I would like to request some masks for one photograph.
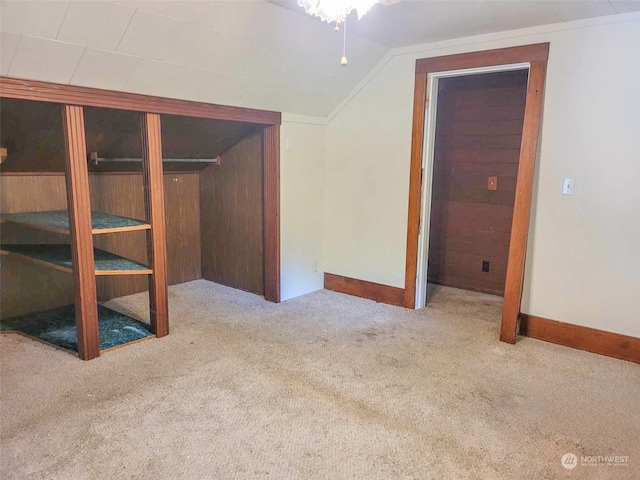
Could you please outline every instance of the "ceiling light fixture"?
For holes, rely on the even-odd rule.
[[[356,10],[360,20],[379,0],[298,0],[298,5],[303,7],[308,14],[316,16],[329,23],[343,23],[351,11]]]
[[[379,3],[379,0],[298,0],[298,5],[304,8],[307,13],[318,17],[325,22],[336,24],[335,30],[339,31],[339,23],[343,24],[344,37],[343,44],[343,55],[341,61],[342,66],[347,66],[346,49],[346,17],[355,9],[360,20],[375,4]]]

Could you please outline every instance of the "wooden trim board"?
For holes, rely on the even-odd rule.
[[[264,216],[264,295],[265,299],[272,302],[279,303],[281,297],[280,230],[280,125],[273,125],[264,129],[263,134],[263,176]]]
[[[546,60],[531,62],[527,92],[518,170],[508,258],[500,337],[500,341],[515,344],[518,317],[521,303],[528,235],[535,165],[536,161],[546,73]]]
[[[142,161],[146,222],[151,225],[151,229],[147,231],[147,245],[149,265],[153,273],[149,277],[150,324],[152,333],[159,337],[168,336],[169,330],[166,237],[164,198],[164,193],[160,115],[153,113],[141,113]]]
[[[89,190],[88,169],[86,158],[86,146],[83,107],[65,104],[62,108],[62,118],[65,146],[65,158],[67,202],[69,211],[69,219],[70,239],[73,268],[75,299],[75,309],[77,332],[78,354],[82,360],[90,360],[100,355],[98,322],[97,299],[95,276],[94,254]]]
[[[524,336],[560,345],[578,349],[640,364],[640,338],[633,337],[557,321],[526,314],[521,314],[519,333]]]
[[[324,288],[330,290],[351,295],[373,300],[377,302],[398,306],[403,306],[404,298],[404,290],[399,288],[337,275],[326,273],[324,275]]]
[[[247,122],[268,125],[281,124],[281,112],[276,112],[259,110],[160,97],[105,90],[92,88],[13,78],[0,76],[0,97],[48,102],[119,109],[136,111],[148,113],[167,114],[235,121]]]
[[[540,61],[546,62],[548,57],[549,43],[536,44],[466,53],[420,59],[416,60],[416,74],[427,74],[437,72],[475,68]]]
[[[533,182],[533,175],[537,153],[549,43],[539,44],[437,57],[417,60],[414,94],[413,129],[411,149],[410,176],[404,304],[405,308],[415,308],[415,299],[421,202],[423,146],[426,106],[430,101],[426,93],[430,74],[447,71],[524,63],[530,63],[526,106],[519,160],[519,164],[507,274],[500,339],[509,343],[515,343],[517,322],[521,299]]]
[[[422,196],[422,163],[424,152],[424,129],[426,118],[425,111],[427,100],[427,84],[428,80],[426,74],[416,74],[415,78],[411,151],[409,189],[408,219],[406,253],[404,301],[403,306],[411,309],[415,308],[416,278],[417,273],[418,245],[420,222],[420,216]]]

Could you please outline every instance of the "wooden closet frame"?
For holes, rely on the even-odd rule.
[[[151,227],[147,244],[152,272],[150,276],[150,318],[152,331],[160,338],[169,332],[168,315],[166,251],[160,114],[167,114],[252,123],[263,126],[264,236],[264,298],[272,302],[280,302],[280,135],[281,113],[113,91],[5,77],[0,76],[0,97],[62,104],[63,132],[66,149],[65,174],[66,178],[75,294],[79,357],[86,360],[99,356],[97,298],[95,280],[88,175],[83,110],[84,106],[109,108],[141,112],[141,130],[143,149],[143,177],[147,220]]]
[[[422,170],[426,107],[429,101],[427,97],[429,77],[431,73],[524,63],[529,63],[529,79],[527,85],[526,101],[516,187],[501,326],[500,340],[509,343],[515,343],[517,326],[521,303],[535,164],[537,155],[549,43],[538,44],[420,59],[416,60],[410,174],[404,303],[405,308],[415,308],[416,281],[421,210]]]

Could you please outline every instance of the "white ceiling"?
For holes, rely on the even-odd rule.
[[[348,19],[348,68],[339,67],[343,39],[331,26],[306,15],[293,0],[179,1],[142,0],[95,1],[77,0],[57,1],[1,0],[0,5],[0,74],[9,76],[233,105],[321,116],[327,116],[391,48],[465,36],[631,11],[640,9],[640,0],[546,1],[404,1],[392,6],[377,6],[360,21]]]

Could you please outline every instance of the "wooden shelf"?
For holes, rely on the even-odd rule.
[[[0,245],[0,254],[7,255],[14,255],[30,261],[69,273],[73,273],[73,266],[70,245]],[[154,273],[148,267],[129,259],[98,249],[94,248],[95,270],[95,276],[116,275],[146,275]]]
[[[51,344],[56,347],[78,353],[76,318],[75,305],[70,305],[51,310],[36,312],[0,321],[0,333],[18,333]],[[102,305],[97,306],[99,333],[99,349],[101,353],[128,344],[149,338],[152,336],[148,325],[127,315],[110,309]]]
[[[0,217],[3,222],[9,222],[32,228],[56,233],[69,234],[69,222],[68,213],[65,209],[56,211],[34,212],[5,214]],[[151,229],[150,225],[140,220],[97,212],[91,212],[92,234],[101,234],[143,230]]]

